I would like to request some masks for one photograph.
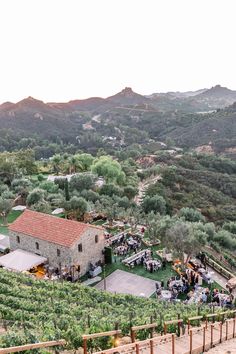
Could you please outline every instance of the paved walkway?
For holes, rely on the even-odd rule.
[[[212,276],[212,279],[225,289],[226,289],[226,287],[227,279],[214,270],[212,267],[208,266],[207,265],[207,270],[209,271]]]
[[[154,293],[156,289],[155,285],[156,281],[134,274],[120,270],[116,270],[116,271],[110,274],[106,279],[106,290],[110,292],[115,293],[129,294],[137,296],[150,297]],[[95,286],[97,289],[104,290],[104,280],[103,280]]]
[[[100,281],[101,281],[102,278],[98,276],[95,277],[90,279],[88,279],[81,284],[85,285],[91,285]]]
[[[235,340],[231,341],[230,339],[233,338],[234,326],[234,320],[232,319],[224,323],[221,328],[221,323],[216,323],[213,325],[208,324],[208,328],[202,327],[196,328],[192,328],[189,334],[187,333],[179,337],[169,334],[162,336],[157,336],[150,339],[133,343],[102,351],[96,353],[103,354],[116,354],[114,353],[134,354],[138,352],[142,354],[150,354],[151,351],[154,354],[193,354],[201,354],[213,347],[221,346],[220,342],[224,343],[225,348],[234,348]],[[224,348],[220,351],[210,353],[219,353],[224,354],[228,353]]]
[[[212,354],[236,354],[236,339],[232,339],[219,345],[214,348],[210,349],[207,353]]]
[[[216,282],[222,287],[225,289],[226,289],[226,287],[227,279],[214,270],[212,267],[208,266],[207,267],[208,271],[211,273],[212,277],[212,279]],[[236,298],[236,289],[234,289],[232,293]]]

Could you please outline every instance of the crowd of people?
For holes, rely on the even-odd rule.
[[[125,265],[133,267],[139,265],[145,265],[143,264],[151,259],[151,251],[147,249],[148,250],[142,250],[134,254],[127,258],[122,261]]]
[[[135,235],[127,233],[121,233],[118,238],[112,237],[110,238],[111,242],[110,243],[114,248],[114,253],[115,255],[124,256],[128,255],[131,252],[135,252],[136,254],[141,247],[141,241],[139,237]],[[109,243],[109,238],[108,241]]]
[[[181,301],[177,299],[181,296],[185,303],[190,304],[194,303],[201,304],[209,304],[222,307],[231,308],[234,302],[234,296],[223,289],[211,289],[207,287],[202,287],[202,279],[200,275],[190,269],[187,269],[186,273],[179,277],[171,277],[167,282],[166,286],[167,290],[165,288],[165,284],[163,280],[156,283],[156,293],[157,297],[165,300],[174,301]]]

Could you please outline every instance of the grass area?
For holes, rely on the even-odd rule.
[[[47,180],[47,179],[49,175],[49,173],[45,173],[41,172],[41,173],[29,175],[28,177],[30,178],[32,182],[37,182],[38,180],[38,175],[43,175],[44,178],[43,181]]]
[[[53,215],[60,218],[65,218],[65,214],[64,213],[60,213],[60,214]]]
[[[21,215],[22,211],[14,211],[14,210],[10,212],[7,218],[9,224],[16,220],[18,216],[19,217]],[[3,234],[8,235],[8,227],[2,225],[3,221],[2,217],[0,217],[0,233]]]
[[[103,225],[106,221],[102,219],[100,219],[95,221],[91,224],[99,226]]]
[[[128,272],[154,280],[159,281],[160,281],[164,280],[166,284],[167,279],[168,279],[173,276],[176,276],[176,272],[172,269],[171,264],[167,264],[165,269],[159,269],[158,271],[151,273],[145,269],[145,267],[141,265],[138,265],[133,268],[130,268],[126,266],[122,263],[121,262],[122,259],[120,257],[116,257],[116,258],[112,264],[108,265],[106,265],[106,270],[105,272],[106,276],[107,276],[113,272],[118,269],[121,270]],[[102,276],[103,278],[103,275],[99,275]]]
[[[107,230],[110,234],[115,235],[119,233],[120,232],[121,232],[120,228],[119,227],[109,228],[107,224],[106,226],[103,225]]]

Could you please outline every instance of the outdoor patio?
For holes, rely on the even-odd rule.
[[[155,285],[156,281],[128,272],[120,270],[116,270],[116,271],[110,274],[106,279],[106,290],[110,292],[115,293],[130,294],[138,296],[150,297],[154,293],[156,289]],[[95,286],[97,289],[104,290],[104,279]]]

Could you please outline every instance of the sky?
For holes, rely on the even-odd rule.
[[[236,56],[235,43],[236,23],[235,19],[236,7],[236,0],[0,0],[0,103],[7,101],[16,102],[30,95],[46,102],[55,101],[65,102],[69,100],[96,96],[105,97],[115,94],[127,86],[141,94],[149,94],[157,92],[195,90],[220,84],[236,90],[236,79],[235,70]]]

